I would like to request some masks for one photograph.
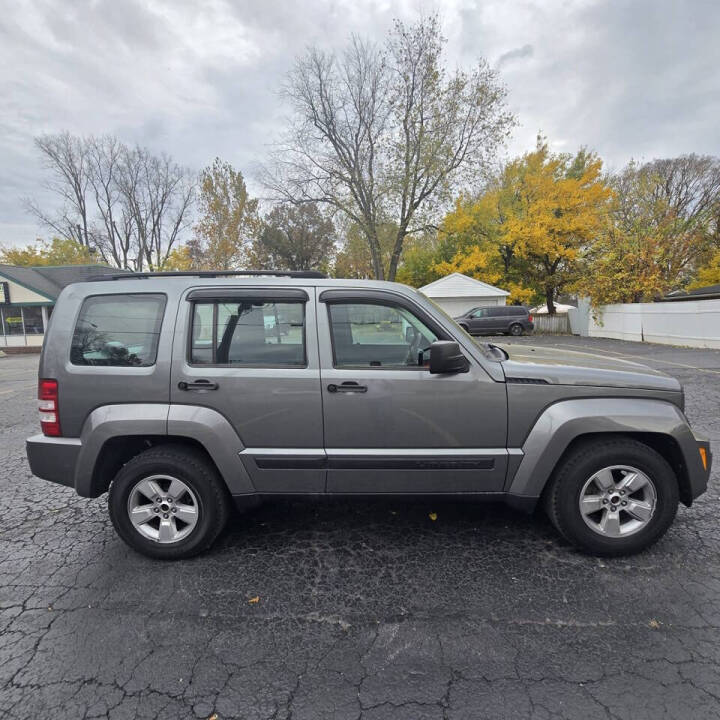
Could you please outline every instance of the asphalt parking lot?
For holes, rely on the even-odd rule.
[[[655,548],[631,559],[605,560],[583,556],[560,541],[545,520],[495,506],[368,501],[273,503],[237,518],[210,555],[179,563],[157,563],[134,554],[116,537],[106,517],[105,497],[89,501],[32,477],[24,457],[24,438],[38,430],[35,396],[37,356],[0,357],[0,718],[260,718],[393,720],[505,718],[639,719],[720,717],[720,505],[717,468],[709,491],[691,509],[681,508],[674,526]],[[637,359],[676,376],[686,384],[687,415],[696,430],[710,437],[720,467],[720,351],[691,350],[584,338],[541,337],[517,340]]]

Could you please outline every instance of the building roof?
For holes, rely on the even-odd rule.
[[[429,297],[443,298],[492,297],[509,296],[509,292],[457,272],[455,272],[419,288],[419,291]]]
[[[687,291],[675,291],[670,293],[662,298],[663,301],[678,301],[689,300],[712,299],[720,299],[720,284],[716,284],[698,288]]]
[[[0,264],[0,277],[3,277],[45,297],[49,300],[55,301],[60,293],[66,286],[76,282],[84,281],[94,276],[110,274],[117,274],[123,271],[103,265],[94,264],[90,265],[50,266],[26,267]]]

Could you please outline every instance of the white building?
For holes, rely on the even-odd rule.
[[[442,308],[445,312],[454,317],[462,314],[466,311],[478,306],[502,306],[506,304],[506,298],[511,293],[460,273],[455,272],[420,288],[421,292]]]

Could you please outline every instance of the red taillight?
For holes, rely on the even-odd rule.
[[[532,314],[529,314],[528,317],[529,322],[533,322],[533,318]]]
[[[58,391],[58,384],[56,380],[46,379],[40,379],[38,389],[38,407],[40,414],[40,421],[43,434],[47,436],[60,436],[61,432],[59,420]]]

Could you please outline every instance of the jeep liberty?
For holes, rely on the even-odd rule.
[[[39,408],[42,433],[26,440],[30,466],[35,476],[73,488],[82,497],[97,497],[108,491],[109,516],[119,536],[135,550],[155,558],[185,558],[209,548],[225,526],[233,503],[247,506],[258,498],[282,495],[436,495],[500,500],[526,511],[542,506],[561,535],[582,550],[606,556],[638,552],[662,536],[674,519],[679,501],[688,506],[706,489],[711,465],[710,443],[692,433],[684,414],[684,393],[678,381],[648,367],[617,359],[524,346],[499,346],[474,340],[427,298],[409,287],[389,282],[327,279],[318,273],[199,273],[115,274],[68,286],[57,299],[39,365]]]

